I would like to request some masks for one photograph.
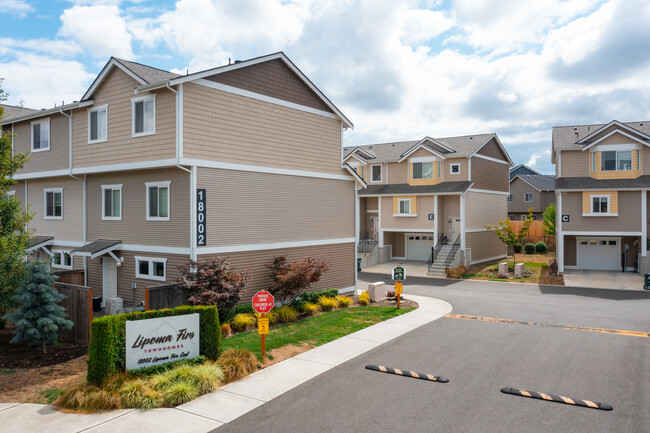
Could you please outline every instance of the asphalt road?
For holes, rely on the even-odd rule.
[[[454,307],[452,314],[504,319],[525,323],[496,322],[445,317],[383,345],[321,375],[243,416],[219,428],[217,432],[480,432],[650,432],[650,338],[561,328],[568,325],[650,333],[650,292],[569,288],[497,283],[420,279],[408,279],[403,292],[444,299]],[[512,387],[605,403],[614,407],[613,411],[589,409],[500,393],[501,387]],[[363,368],[368,364],[376,364],[447,377],[450,383],[438,383],[375,372]],[[385,277],[361,274],[364,281],[378,281]]]

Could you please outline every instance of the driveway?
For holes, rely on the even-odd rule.
[[[621,290],[643,290],[643,276],[637,273],[631,272],[599,271],[595,270],[565,270],[564,275],[565,286],[595,288]]]
[[[384,263],[365,268],[362,271],[366,273],[383,274],[390,276],[392,275],[392,269],[398,266],[402,266],[405,270],[407,278],[410,276],[413,277],[428,277],[428,262],[416,261],[394,260],[389,262]]]

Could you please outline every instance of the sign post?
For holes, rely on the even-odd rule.
[[[392,276],[393,280],[396,280],[395,286],[394,286],[397,299],[397,308],[400,309],[400,300],[402,292],[403,287],[401,281],[405,279],[406,275],[405,274],[405,270],[403,267],[399,266],[394,268],[392,272]]]
[[[258,333],[261,337],[261,349],[262,357],[265,357],[265,337],[269,332],[269,320],[266,316],[266,313],[270,312],[274,305],[274,298],[268,291],[259,291],[252,299],[252,308],[262,316],[258,320]]]

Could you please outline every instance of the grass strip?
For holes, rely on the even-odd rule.
[[[298,346],[304,343],[316,346],[324,344],[372,325],[399,315],[412,311],[413,308],[398,309],[394,307],[382,306],[364,306],[342,309],[297,321],[271,327],[270,331],[266,338],[266,351],[274,350],[289,345],[294,345]],[[234,335],[222,341],[223,349],[236,348],[251,350],[259,359],[261,356],[261,348],[260,337],[256,330]]]

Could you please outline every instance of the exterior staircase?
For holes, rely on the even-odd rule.
[[[429,269],[428,276],[440,278],[446,278],[446,274],[445,261],[451,250],[453,246],[451,245],[443,245],[435,260]]]

